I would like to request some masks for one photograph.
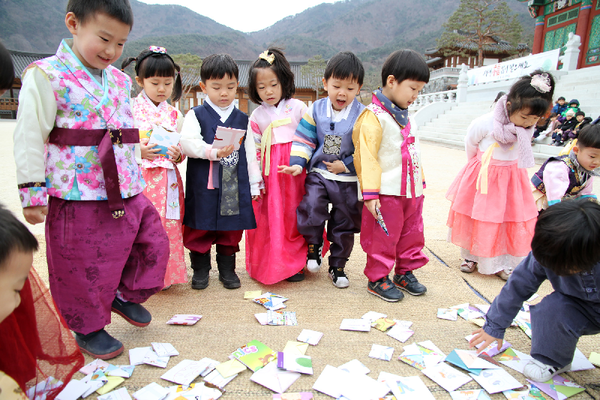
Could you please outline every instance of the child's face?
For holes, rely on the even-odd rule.
[[[569,106],[569,108],[578,108],[578,107],[577,103],[571,103]]]
[[[220,107],[225,108],[229,106],[235,99],[237,91],[238,83],[237,79],[233,76],[228,75],[224,75],[224,77],[220,79],[208,79],[205,83],[201,82],[200,85],[203,91],[208,97],[212,103]]]
[[[260,98],[264,103],[275,106],[280,102],[282,95],[282,88],[277,76],[272,68],[258,68],[256,74],[256,89]]]
[[[13,251],[9,256],[0,270],[0,322],[10,315],[19,305],[21,301],[20,292],[24,285],[29,273],[29,271],[33,263],[33,253],[29,252]]]
[[[578,122],[579,122],[583,121],[584,117],[583,115],[577,115],[576,118]]]
[[[558,104],[561,105],[561,106],[565,104],[565,100],[561,99],[559,101],[558,99]]]
[[[577,157],[579,163],[585,170],[591,171],[599,167],[600,167],[600,149],[595,148],[591,147],[585,147],[576,145],[572,148]]]
[[[573,118],[573,115],[571,114],[567,114],[566,117],[567,120],[569,120]]]
[[[130,26],[104,13],[98,12],[91,16],[83,25],[71,11],[66,15],[65,22],[67,27],[73,36],[73,52],[86,68],[104,69],[117,60],[121,55],[130,31]]]
[[[148,97],[156,106],[169,99],[172,93],[175,80],[174,77],[165,77],[155,76],[143,79],[142,79],[136,75],[136,81],[140,87],[142,87]]]
[[[419,93],[426,83],[422,81],[418,81],[410,79],[406,79],[401,81],[396,80],[392,74],[387,79],[386,84],[382,90],[382,93],[396,105],[403,109],[407,109],[416,99]]]
[[[529,108],[521,108],[523,109],[517,110],[510,115],[509,120],[514,124],[519,127],[528,128],[537,124],[538,121],[541,117],[537,115],[532,115]],[[510,105],[510,101],[506,104]]]
[[[344,79],[335,78],[333,75],[327,80],[323,79],[324,90],[328,92],[328,96],[335,111],[340,111],[352,103],[357,94],[360,92],[361,85],[358,84],[357,80],[348,78]]]

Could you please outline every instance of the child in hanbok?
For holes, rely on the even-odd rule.
[[[538,119],[545,114],[551,105],[554,88],[554,79],[549,73],[538,70],[519,79],[511,88],[509,93],[498,101],[493,111],[474,120],[469,127],[465,139],[468,162],[451,185],[446,196],[452,203],[447,224],[450,228],[448,240],[460,247],[464,261],[460,267],[461,272],[469,273],[477,269],[483,274],[490,275],[495,274],[506,281],[514,268],[529,252],[538,213],[532,193],[526,168],[534,166],[534,158],[530,143]]]
[[[170,132],[180,132],[183,121],[183,115],[166,101],[170,98],[175,102],[181,97],[182,87],[179,67],[168,54],[164,47],[152,46],[142,52],[136,58],[129,58],[123,62],[122,69],[135,60],[136,83],[144,90],[131,102],[136,127],[140,128],[140,142],[142,175],[146,183],[144,193],[156,208],[160,215],[162,224],[169,238],[170,255],[164,282],[165,289],[174,284],[187,282],[187,276],[182,235],[183,208],[184,204],[183,184],[177,165],[183,161],[184,157],[179,145],[175,144],[169,146],[166,154],[160,154],[156,143],[148,144],[154,128],[161,127]]]

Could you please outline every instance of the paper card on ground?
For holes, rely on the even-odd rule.
[[[600,353],[592,352],[590,354],[589,361],[594,365],[598,367],[600,367]]]
[[[181,360],[178,364],[167,371],[161,376],[162,379],[185,386],[189,386],[206,368],[205,364],[198,361],[190,360]]]
[[[399,326],[403,328],[408,329],[412,327],[413,322],[404,320],[398,320],[394,319],[394,322],[396,322],[396,325],[394,326]]]
[[[284,311],[279,311],[267,310],[267,325],[278,326],[296,326],[298,325],[296,317],[296,312]]]
[[[179,353],[171,343],[162,343],[152,342],[151,344],[154,351],[159,357],[176,356],[180,355],[179,354]]]
[[[48,392],[64,384],[59,380],[53,377],[48,377],[48,378],[39,383],[32,387],[27,390],[27,396],[31,399],[35,398],[36,399],[45,400]]]
[[[119,385],[125,381],[125,378],[114,376],[107,376],[107,383],[95,391],[100,395],[103,395],[111,391],[117,387]]]
[[[211,359],[207,357],[200,359],[199,362],[201,367],[205,369],[200,374],[203,378],[216,368],[215,367],[221,362]]]
[[[270,362],[276,359],[277,355],[273,350],[258,340],[253,340],[246,345],[233,352],[230,356],[237,359],[251,370],[255,372],[266,365]]]
[[[524,368],[533,358],[529,355],[521,352],[513,348],[508,348],[497,360],[502,364],[521,373],[523,373]]]
[[[71,380],[56,397],[56,400],[76,400],[85,393],[88,389],[88,385],[76,379],[71,379]]]
[[[116,366],[111,364],[106,370],[105,373],[108,376],[117,376],[125,378],[130,378],[133,373],[135,366],[133,365],[118,365]]]
[[[87,397],[97,390],[103,386],[108,382],[108,378],[107,378],[102,370],[98,370],[90,374],[89,374],[80,381],[88,386],[88,388],[82,395],[83,398]]]
[[[453,391],[449,393],[452,399],[453,400],[491,400],[487,393],[482,389],[478,389],[476,390],[471,390]]]
[[[400,355],[399,359],[404,362],[420,370],[436,365],[445,359],[446,355],[430,341],[422,341],[424,342],[414,343],[404,347],[404,352]]]
[[[139,390],[132,395],[137,400],[161,400],[165,398],[169,393],[169,389],[161,386],[155,382],[153,382]]]
[[[438,308],[437,317],[437,318],[442,319],[450,320],[452,321],[456,321],[457,319],[457,311],[456,309],[444,308]]]
[[[109,368],[110,364],[100,359],[96,359],[91,362],[80,369],[79,372],[83,373],[85,375],[89,375],[89,374],[94,372],[98,369],[105,371]]]
[[[216,369],[213,369],[209,374],[204,377],[204,381],[213,385],[221,389],[222,389],[237,376],[237,374],[229,377],[228,378],[224,378]]]
[[[457,354],[469,369],[482,369],[497,368],[499,367],[479,357],[478,356],[476,350],[465,350],[455,349],[456,354]]]
[[[296,340],[300,342],[304,342],[309,344],[310,345],[317,345],[324,333],[316,331],[307,329],[303,329],[300,334],[297,338]]]
[[[170,357],[161,357],[156,354],[152,349],[150,349],[144,354],[143,363],[148,365],[157,366],[155,367],[165,368],[168,364]]]
[[[129,357],[130,365],[139,365],[144,364],[144,359],[147,352],[152,351],[152,347],[139,347],[137,348],[129,349]]]
[[[503,352],[512,346],[510,343],[504,340],[499,351],[496,345],[498,345],[497,341],[494,341],[483,350],[482,350],[480,354],[484,353],[490,357],[493,357]],[[466,340],[469,341],[476,335],[472,334],[465,337]],[[474,347],[478,349],[482,348],[483,343],[480,343]]]
[[[196,324],[202,317],[202,315],[184,314],[175,314],[168,322],[167,320],[167,324],[176,325],[186,325],[190,326]]]
[[[343,384],[341,388],[341,395],[350,400],[355,400],[378,399],[383,397],[390,392],[390,388],[384,383],[378,381],[364,374],[354,374],[341,371],[344,375]]]
[[[273,311],[285,308],[284,302],[288,300],[287,298],[275,294],[270,292],[268,292],[256,297],[252,301],[258,304],[262,305],[269,310],[273,310]]]
[[[572,359],[571,367],[570,371],[577,371],[593,369],[595,368],[593,364],[591,363],[579,349],[576,349],[573,360]]]
[[[338,369],[354,374],[366,374],[370,373],[370,369],[366,367],[363,363],[356,359],[354,359],[344,364],[339,366]]]
[[[292,353],[279,352],[277,356],[277,368],[284,369],[289,371],[312,375],[313,373],[312,361],[311,357],[304,355],[300,355]]]
[[[424,400],[433,400],[435,399],[427,387],[418,376],[404,377],[384,372],[380,372],[377,380],[380,382],[385,383],[391,390],[397,400],[411,400],[415,399]]]
[[[477,375],[481,373],[482,369],[469,368],[466,364],[457,353],[454,349],[446,358],[445,361],[462,369],[466,371]]]
[[[276,362],[272,362],[257,371],[249,378],[254,382],[266,387],[271,390],[277,393],[284,393],[301,375],[300,373],[296,372],[279,369]]]
[[[218,149],[226,147],[230,145],[234,145],[234,150],[239,150],[241,144],[245,135],[246,131],[244,130],[226,127],[221,126],[217,126],[216,132],[214,138],[212,145],[212,149]]]
[[[472,378],[465,374],[451,367],[447,364],[442,362],[432,367],[427,368],[422,371],[425,375],[449,392],[455,390],[472,380]]]
[[[258,290],[259,291],[246,291],[244,294],[244,299],[253,299],[262,295],[262,291]]]
[[[519,388],[523,385],[513,377],[504,369],[500,368],[501,369],[487,369],[483,371],[479,375],[471,374],[469,375],[489,393],[492,394],[513,389]]]
[[[215,400],[221,397],[224,391],[216,387],[208,386],[203,382],[191,384],[188,388],[180,385],[169,388],[170,392],[168,396],[163,400]]]
[[[247,367],[236,359],[232,359],[222,363],[216,366],[216,370],[225,378],[235,375],[245,370]]]
[[[582,387],[574,383],[574,382],[559,375],[556,375],[551,379],[545,382],[535,382],[528,379],[528,381],[534,385],[549,396],[556,400],[562,400],[575,395],[586,390]]]
[[[312,389],[320,392],[337,399],[342,395],[342,387],[350,375],[348,372],[341,370],[330,365],[326,365],[325,367],[313,385]]]
[[[294,341],[288,341],[285,346],[283,350],[283,352],[300,355],[304,355],[308,349],[309,344],[307,343],[298,342]]]
[[[388,332],[387,330],[387,335],[403,343],[411,337],[414,333],[414,331],[397,324],[392,327]]]
[[[457,314],[462,318],[468,321],[473,319],[482,318],[485,314],[480,310],[477,307],[473,306],[467,304],[465,307],[458,308],[457,310]]]
[[[373,311],[370,311],[366,313],[360,318],[369,320],[372,323],[381,318],[385,318],[388,316],[385,314]]]
[[[541,393],[539,389],[533,385],[525,385],[527,389],[521,390],[509,390],[503,392],[504,396],[509,400],[544,400],[546,399]]]
[[[372,327],[379,330],[383,332],[387,331],[396,324],[394,320],[386,318],[381,318],[372,323]]]
[[[313,398],[313,394],[309,392],[300,392],[298,393],[289,393],[277,394],[273,394],[273,400],[312,400]]]
[[[522,329],[525,334],[531,339],[531,317],[529,312],[520,311],[517,315],[514,320],[518,327]]]
[[[370,353],[369,352],[369,357],[378,359],[386,361],[390,361],[392,357],[394,351],[394,347],[382,346],[384,345],[373,344]]]
[[[118,389],[106,394],[97,397],[98,400],[132,400],[131,396],[130,396],[126,387],[121,387],[123,388]]]
[[[169,131],[160,126],[153,128],[148,144],[148,145],[155,144],[155,149],[158,148],[159,150],[156,154],[164,157],[168,157],[167,151],[170,146],[176,146],[179,142],[181,135],[176,132]]]
[[[485,315],[488,312],[491,305],[489,304],[475,304],[475,307],[482,311]]]
[[[254,314],[255,318],[256,318],[260,325],[268,325],[268,314],[266,313],[256,313],[258,314]]]
[[[362,319],[343,319],[339,329],[342,330],[358,331],[369,332],[371,328],[370,322],[368,320],[360,318]]]

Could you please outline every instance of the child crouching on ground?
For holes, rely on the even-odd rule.
[[[580,335],[600,334],[600,246],[600,204],[586,198],[561,202],[549,208],[541,214],[537,222],[531,246],[532,252],[515,269],[512,275],[492,304],[486,316],[486,324],[475,332],[475,336],[470,342],[471,347],[483,343],[481,350],[497,339],[500,350],[505,331],[519,311],[524,301],[531,297],[546,279],[552,284],[554,292],[545,297],[539,304],[530,307],[532,331],[531,354],[533,360],[524,367],[524,375],[535,382],[545,382],[557,374],[569,370]]]
[[[423,252],[424,240],[422,212],[424,183],[422,173],[419,142],[416,136],[414,122],[408,118],[408,107],[416,99],[419,92],[429,80],[429,69],[421,56],[412,50],[400,50],[391,54],[382,67],[382,88],[374,92],[371,105],[362,113],[354,127],[353,138],[355,149],[355,164],[364,200],[361,231],[361,246],[367,254],[367,262],[364,273],[369,278],[368,291],[386,301],[395,302],[403,299],[402,289],[413,295],[420,295],[426,292],[425,286],[419,283],[412,271],[425,265],[429,260]],[[382,218],[387,226],[387,232],[378,223]],[[391,282],[388,275],[392,269],[396,270]]]

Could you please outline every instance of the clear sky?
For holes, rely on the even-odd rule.
[[[263,29],[288,16],[296,14],[316,5],[324,3],[334,3],[336,0],[297,0],[293,1],[271,0],[232,0],[228,1],[218,0],[139,0],[148,4],[175,4],[184,6],[219,23],[234,29],[244,32],[251,32]]]

